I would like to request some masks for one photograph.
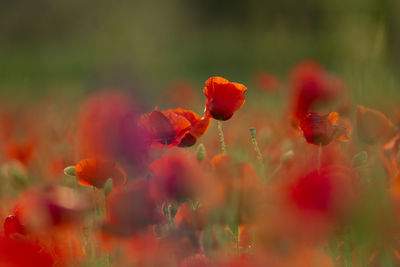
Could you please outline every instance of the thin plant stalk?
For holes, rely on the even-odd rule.
[[[261,168],[261,171],[264,176],[265,165],[264,167],[263,157],[259,148],[258,143],[255,136],[256,132],[256,129],[254,128],[250,128],[250,131],[251,139],[255,152],[256,152],[258,161]]]
[[[221,145],[221,149],[223,154],[226,154],[226,147],[224,139],[224,136],[222,128],[222,123],[219,119],[218,121],[218,129]]]

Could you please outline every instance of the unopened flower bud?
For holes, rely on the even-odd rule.
[[[281,155],[280,159],[280,163],[283,164],[287,163],[289,161],[293,158],[294,154],[293,150],[290,150],[286,152]]]
[[[203,161],[205,158],[206,152],[205,148],[203,144],[200,144],[197,148],[196,152],[196,156],[197,160],[199,163]]]
[[[107,196],[110,194],[113,188],[113,180],[112,178],[108,178],[108,179],[105,184],[104,187],[104,195]]]
[[[64,169],[64,173],[65,175],[74,177],[76,176],[75,171],[75,166],[69,166]]]

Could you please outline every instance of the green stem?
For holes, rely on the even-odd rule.
[[[254,147],[254,149],[257,154],[257,158],[262,171],[262,174],[264,174],[264,169],[265,169],[263,161],[263,158],[260,150],[255,136],[256,132],[256,129],[254,128],[250,128],[250,130],[251,140]]]
[[[269,180],[271,180],[278,172],[282,167],[283,164],[280,162],[279,162],[278,166],[273,170],[268,179]]]
[[[226,154],[226,148],[225,144],[223,131],[222,128],[222,123],[219,119],[218,121],[218,129],[221,145],[222,153],[225,154]]]

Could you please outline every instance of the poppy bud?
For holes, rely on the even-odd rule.
[[[293,150],[290,150],[286,152],[281,155],[280,159],[280,163],[283,164],[287,163],[288,162],[294,157],[294,153]]]
[[[75,166],[69,166],[64,169],[64,174],[68,176],[75,177],[76,175],[75,170]]]
[[[113,188],[113,179],[111,178],[109,178],[106,182],[104,186],[104,195],[107,196],[110,194]]]
[[[199,163],[203,161],[205,158],[206,152],[205,148],[203,144],[200,144],[197,148],[196,152],[196,156],[197,160]]]

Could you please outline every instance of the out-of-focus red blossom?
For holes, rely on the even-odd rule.
[[[25,266],[39,267],[54,266],[55,261],[53,257],[41,246],[37,243],[21,238],[11,238],[0,236],[0,266],[9,267],[27,267]]]
[[[353,180],[351,170],[345,167],[337,166],[330,166],[321,169],[320,171],[316,170],[298,178],[289,186],[288,195],[289,202],[301,212],[318,214],[327,216],[327,219],[337,219],[347,214],[351,207],[352,201],[354,194],[352,186]]]
[[[243,84],[233,82],[229,82],[228,80],[221,77],[211,77],[206,81],[206,85],[203,92],[207,98],[206,105],[206,110],[205,112],[207,116],[210,116],[215,119],[224,121],[230,119],[235,111],[239,109],[243,105],[245,101],[245,97],[244,95],[247,89]]]
[[[4,221],[4,232],[5,236],[9,237],[10,235],[17,234],[25,235],[26,231],[24,226],[22,225],[18,216],[14,215],[9,215]]]
[[[140,114],[128,95],[121,92],[102,92],[91,96],[84,102],[78,114],[77,148],[80,158],[97,158],[112,159],[137,170],[142,170],[147,160],[147,149],[144,143],[144,137],[137,127],[137,121]]]
[[[230,155],[226,154],[221,154],[214,156],[211,161],[212,170],[218,174],[218,176],[222,177],[223,178],[227,176],[233,176],[232,161],[232,159]]]
[[[255,82],[259,88],[263,91],[268,92],[273,92],[277,90],[279,88],[280,84],[280,83],[277,77],[270,73],[266,71],[264,71],[256,74],[255,78]]]
[[[29,138],[25,140],[16,140],[7,142],[4,147],[5,151],[5,155],[6,159],[12,160],[16,160],[24,164],[24,165],[28,165],[34,158],[35,154],[36,144],[37,143],[34,139],[30,138]]]
[[[291,81],[291,85],[292,91],[291,95],[292,107],[292,113],[294,121],[300,121],[308,114],[315,104],[335,99],[339,96],[344,86],[343,82],[336,77],[327,72],[323,67],[316,62],[309,60],[298,63],[293,69],[290,77]]]
[[[69,188],[60,186],[49,186],[40,190],[28,190],[21,198],[14,210],[14,215],[19,223],[22,225],[25,233],[29,233],[30,231],[34,231],[48,229],[52,226],[74,226],[79,224],[83,219],[85,215],[91,208],[90,200],[86,195],[77,192]]]
[[[356,113],[356,121],[357,133],[360,139],[364,142],[370,144],[381,144],[389,141],[395,135],[396,131],[395,127],[391,121],[381,112],[373,109],[363,107],[358,105]]]
[[[309,113],[305,118],[300,121],[300,127],[303,132],[305,138],[308,143],[316,145],[328,145],[332,140],[346,141],[348,140],[347,131],[344,127],[337,125],[337,121],[339,117],[338,113],[334,112],[325,115],[318,113]]]
[[[168,232],[166,236],[160,239],[160,244],[161,248],[169,250],[171,255],[175,258],[176,262],[180,262],[184,259],[196,253],[201,253],[201,248],[199,234],[193,231],[189,231],[175,230],[173,229]]]
[[[208,184],[208,178],[207,174],[203,172],[194,156],[182,151],[173,151],[173,153],[164,156],[152,162],[149,166],[149,168],[153,175],[152,183],[152,194],[157,200],[161,202],[165,200],[174,200],[180,202],[190,198],[195,198],[203,192]]]
[[[165,246],[162,245],[159,238],[155,236],[151,231],[144,231],[134,236],[128,240],[118,243],[118,247],[120,248],[122,244],[125,248],[125,258],[132,262],[135,262],[137,266],[163,266],[170,267],[177,266],[171,253],[171,246],[174,244],[168,244]]]
[[[180,205],[175,215],[174,220],[175,227],[180,230],[191,230],[195,228],[196,221],[195,214],[195,213],[191,207],[186,203],[185,203],[181,205]]]
[[[112,178],[114,186],[119,187],[126,183],[126,174],[124,170],[116,163],[112,161],[102,159],[90,158],[88,159],[84,159],[77,163],[75,167],[75,171],[77,179],[79,184],[87,186],[93,186],[99,188],[103,188],[106,181],[110,178]]]
[[[103,225],[103,229],[104,233],[116,236],[131,236],[144,230],[148,227],[165,221],[165,217],[161,213],[160,208],[151,196],[149,182],[145,179],[138,179],[128,185],[124,191],[115,191],[106,199],[107,218]]]
[[[65,170],[65,166],[69,166],[68,165],[64,159],[60,158],[53,158],[55,159],[50,159],[50,160],[47,165],[46,171],[49,177],[60,177],[63,173],[64,168]]]
[[[162,113],[165,113],[163,114],[174,113],[184,117],[185,118],[190,122],[191,126],[187,133],[184,136],[179,144],[179,146],[184,147],[192,146],[196,143],[197,139],[206,133],[208,129],[210,122],[210,118],[206,117],[201,117],[192,111],[188,110],[184,110],[180,108],[178,108],[174,110],[168,110]]]
[[[180,205],[175,215],[174,220],[175,227],[179,230],[184,231],[194,231],[198,230],[200,231],[204,229],[206,225],[205,224],[203,216],[205,216],[204,215],[201,208],[199,208],[195,211],[191,208],[189,204],[185,203],[181,205]]]
[[[179,145],[186,134],[190,131],[191,125],[190,121],[185,118],[185,117],[174,112],[162,112],[156,109],[151,112],[147,114],[142,115],[138,123],[139,127],[145,135],[147,142],[147,144],[154,148],[168,148],[173,147]]]
[[[207,256],[203,254],[196,254],[186,258],[181,262],[180,267],[209,267],[213,266]]]

